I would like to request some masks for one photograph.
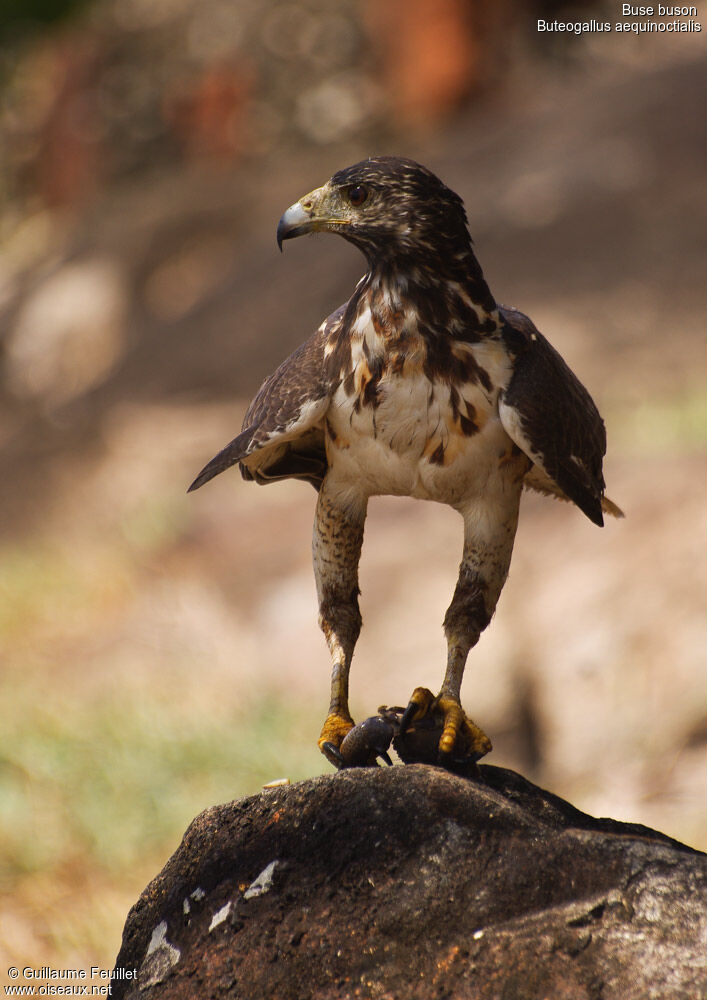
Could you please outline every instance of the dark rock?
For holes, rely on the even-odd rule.
[[[344,1000],[348,998],[441,998],[615,1000],[694,1000],[707,990],[705,895],[707,857],[649,828],[590,817],[506,769],[483,765],[474,781],[423,764],[403,767],[341,771],[207,810],[192,823],[176,853],[130,911],[116,965],[117,978],[113,997],[185,998],[206,997],[252,1000]]]

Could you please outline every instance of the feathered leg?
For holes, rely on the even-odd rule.
[[[313,558],[319,605],[319,624],[325,636],[332,660],[331,697],[329,711],[318,742],[320,749],[335,766],[341,766],[336,751],[353,724],[348,705],[348,680],[351,661],[362,623],[358,602],[358,569],[368,500],[348,492],[338,492],[325,477],[317,502],[313,535]]]
[[[444,620],[444,628],[448,649],[446,673],[439,694],[435,697],[427,688],[416,688],[403,718],[403,729],[430,712],[442,729],[439,745],[440,754],[477,759],[492,750],[491,742],[481,729],[461,709],[460,689],[468,654],[491,619],[508,573],[517,524],[521,487],[519,482],[511,481],[491,505],[478,503],[459,508],[464,520],[464,547],[456,589]]]

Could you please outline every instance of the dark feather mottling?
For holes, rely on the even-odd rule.
[[[486,338],[502,341],[513,363],[512,376],[500,399],[516,412],[525,439],[555,485],[593,521],[602,525],[602,461],[606,448],[605,426],[588,392],[559,355],[522,312],[497,306],[474,255],[462,200],[427,169],[409,160],[377,156],[335,173],[329,184],[335,188],[364,184],[370,189],[374,212],[361,213],[361,221],[340,233],[366,253],[370,267],[349,301],[340,308],[266,380],[247,411],[242,432],[205,467],[189,489],[195,489],[237,462],[244,477],[262,483],[288,477],[305,479],[319,489],[327,469],[324,420],[296,425],[304,406],[331,398],[339,384],[353,401],[354,411],[377,407],[382,378],[403,375],[412,349],[406,328],[399,323],[404,309],[413,310],[424,351],[422,367],[429,380],[448,383],[453,420],[466,437],[479,432],[474,412],[463,412],[457,386],[475,382],[490,394],[494,389],[489,375],[469,350],[455,350],[455,345],[474,345]],[[358,377],[352,362],[351,329],[365,307],[386,344],[386,357],[373,357],[364,343],[367,371]],[[432,463],[443,462],[443,449],[430,453]]]
[[[328,644],[332,664],[330,708],[318,744],[331,762],[344,763],[345,738],[354,725],[348,705],[349,668],[361,627],[358,571],[368,499],[379,494],[406,495],[448,504],[459,512],[464,522],[464,543],[457,584],[444,621],[448,660],[439,696],[417,687],[410,704],[416,715],[426,704],[439,713],[443,730],[437,747],[444,760],[460,750],[476,759],[490,750],[490,740],[462,711],[460,690],[468,653],[491,620],[509,570],[523,487],[573,501],[595,524],[603,524],[602,509],[619,516],[621,511],[603,497],[602,461],[606,447],[605,427],[590,396],[554,348],[522,313],[496,305],[474,253],[462,200],[427,169],[409,160],[378,156],[344,169],[284,213],[278,227],[278,241],[313,231],[336,231],[366,255],[369,268],[347,303],[339,309],[265,381],[248,410],[241,434],[209,463],[191,486],[193,490],[237,462],[244,477],[262,484],[288,477],[305,479],[318,489],[312,545],[321,627]],[[366,751],[350,763],[372,763]]]
[[[444,261],[448,276],[473,288],[473,299],[486,313],[495,309],[495,303],[472,249],[465,209],[461,198],[444,184],[434,173],[414,161],[403,158],[383,156],[369,158],[333,174],[330,184],[338,189],[363,184],[377,196],[374,215],[365,217],[363,224],[340,231],[342,236],[360,248],[384,279],[387,266],[395,276],[407,266],[423,265],[426,252],[435,262]]]

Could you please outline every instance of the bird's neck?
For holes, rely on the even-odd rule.
[[[498,307],[483,276],[481,268],[469,246],[468,251],[448,258],[421,262],[419,258],[407,260],[404,256],[398,256],[394,261],[383,259],[373,261],[360,290],[365,293],[373,315],[379,312],[402,317],[412,306],[418,321],[430,335],[451,336],[456,339],[474,341],[497,332],[501,324]]]

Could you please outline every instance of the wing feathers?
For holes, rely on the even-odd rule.
[[[323,434],[318,428],[326,412],[335,386],[325,364],[324,349],[328,340],[337,335],[345,312],[343,306],[330,316],[309,340],[303,344],[264,382],[245,415],[242,432],[210,461],[199,474],[189,488],[190,492],[199,488],[215,476],[239,462],[243,476],[264,483],[289,476],[306,479],[316,486],[320,484],[327,467]]]
[[[511,438],[524,452],[541,472],[595,524],[603,526],[604,488],[602,461],[607,447],[604,424],[591,397],[558,353],[523,314],[511,309],[501,309],[505,324],[503,335],[505,343],[513,357],[513,375],[500,400],[499,411],[502,425]]]
[[[249,446],[253,436],[253,428],[248,428],[224,448],[213,458],[205,466],[189,487],[187,492],[195,491],[223,471],[240,461],[248,454]]]

